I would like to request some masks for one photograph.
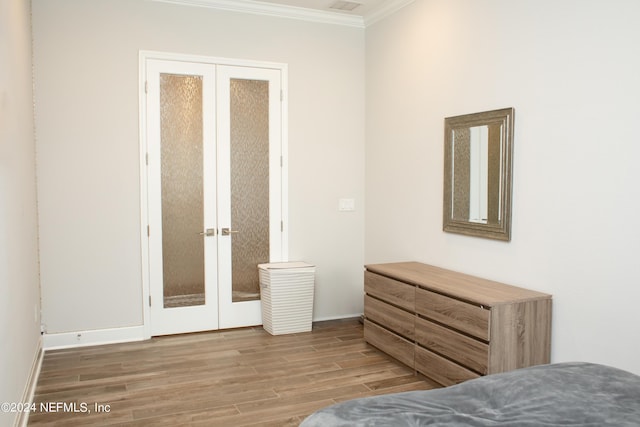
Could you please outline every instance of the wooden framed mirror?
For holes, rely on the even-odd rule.
[[[509,241],[511,237],[512,156],[513,144],[514,108],[506,108],[497,110],[445,118],[443,226],[444,231],[480,237]]]

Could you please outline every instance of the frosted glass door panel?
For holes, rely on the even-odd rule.
[[[231,217],[232,229],[238,233],[232,233],[232,302],[255,300],[260,299],[260,291],[257,265],[270,261],[269,220],[269,82],[260,80],[230,79],[230,159],[231,199]]]
[[[205,303],[204,239],[200,233],[204,227],[203,186],[203,87],[202,76],[165,74],[160,73],[160,128],[161,162],[162,228],[163,245],[162,249],[164,308],[200,305]]]

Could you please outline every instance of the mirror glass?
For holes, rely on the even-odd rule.
[[[445,158],[443,226],[444,231],[510,241],[510,226],[511,178],[513,131],[513,108],[498,110],[445,118]]]

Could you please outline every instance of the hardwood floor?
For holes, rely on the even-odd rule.
[[[159,426],[167,425],[266,426],[296,426],[309,414],[318,409],[334,403],[352,398],[404,391],[435,388],[435,384],[395,361],[364,342],[362,326],[357,319],[315,323],[312,332],[286,335],[272,336],[259,327],[153,338],[149,341],[50,351],[46,352],[37,386],[35,399],[36,411],[30,414],[29,426],[53,425],[76,426],[96,425]],[[46,413],[40,405],[59,411]]]

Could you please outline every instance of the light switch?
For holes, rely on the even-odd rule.
[[[354,211],[355,209],[355,200],[350,198],[342,198],[344,199],[339,199],[339,205],[338,210],[346,212],[347,211]]]

